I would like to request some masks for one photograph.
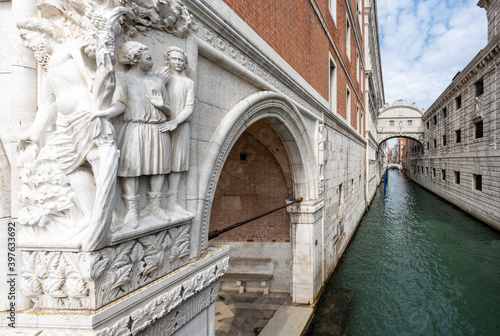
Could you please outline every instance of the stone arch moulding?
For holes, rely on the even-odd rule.
[[[420,146],[424,147],[424,142],[423,135],[418,134],[418,135],[399,133],[397,134],[396,133],[392,134],[380,135],[378,139],[379,146],[386,141],[393,138],[403,138],[410,139],[417,142]]]
[[[316,179],[317,171],[313,148],[302,116],[294,104],[281,94],[269,91],[260,91],[241,100],[228,112],[217,128],[212,137],[207,151],[208,159],[201,163],[200,172],[200,191],[199,198],[203,203],[200,210],[201,228],[200,236],[201,250],[205,249],[207,242],[207,231],[211,208],[217,182],[226,159],[234,144],[245,130],[256,121],[266,119],[274,130],[278,133],[286,149],[292,171],[293,189],[295,198],[302,197],[307,200],[317,197]]]

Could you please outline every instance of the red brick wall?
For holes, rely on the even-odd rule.
[[[338,90],[337,107],[337,112],[346,119],[346,85],[349,85],[351,92],[351,123],[352,127],[357,127],[356,104],[362,108],[362,104],[358,100],[355,89],[363,100],[364,95],[361,91],[361,84],[356,82],[356,51],[357,45],[353,29],[357,22],[351,22],[351,59],[347,59],[346,48],[346,25],[347,9],[344,0],[337,0],[337,18],[335,24],[330,13],[327,0],[315,0],[346,65],[349,73],[355,84],[354,89],[350,84],[318,17],[309,0],[224,0],[227,4],[289,64],[313,87],[326,99],[329,100],[329,53],[335,59],[337,66],[337,86]],[[356,11],[356,0],[351,0],[353,10]],[[360,56],[364,52],[359,50]]]
[[[284,175],[280,166],[272,154],[262,143],[246,131],[236,143],[230,153],[225,163],[218,181],[212,207],[209,231],[226,227],[240,221],[244,220],[285,204],[285,200],[293,193],[287,188]],[[285,208],[221,235],[214,240],[223,241],[290,242],[290,218]],[[240,152],[247,152],[247,161],[240,161]]]

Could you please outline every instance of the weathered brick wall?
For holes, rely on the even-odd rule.
[[[285,204],[285,200],[291,197],[292,191],[287,187],[284,174],[279,164],[270,151],[256,138],[246,131],[238,140],[228,156],[218,181],[212,207],[210,222],[210,231],[223,228]],[[290,219],[286,209],[279,211],[261,218],[243,226],[223,234],[215,240],[219,241],[262,242],[290,242]],[[246,153],[246,161],[240,160],[240,153]]]
[[[337,1],[336,24],[328,8],[328,1],[316,1],[321,14],[339,50],[344,63],[354,83],[354,88],[348,78],[312,5],[310,0],[276,0],[272,1],[264,0],[224,0],[228,5],[239,16],[317,91],[326,99],[329,100],[329,54],[333,57],[337,65],[337,113],[346,119],[346,87],[349,86],[351,93],[351,126],[357,128],[356,105],[363,109],[363,104],[359,101],[355,91],[359,93],[359,97],[363,98],[362,86],[363,78],[358,82],[356,78],[356,56],[357,44],[353,29],[357,23],[351,21],[351,58],[347,59],[346,48],[346,31],[347,9],[344,1]],[[356,1],[352,0],[352,5],[355,11]],[[364,36],[360,34],[362,46]],[[364,54],[360,49],[359,54]]]

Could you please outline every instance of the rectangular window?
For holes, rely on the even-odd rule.
[[[478,97],[482,95],[484,93],[483,78],[481,78],[474,84],[475,86],[475,96]]]
[[[435,139],[433,139],[434,143],[434,147],[436,150],[437,146],[437,140]]]
[[[360,82],[360,60],[358,50],[356,50],[356,75],[358,83]]]
[[[443,119],[446,118],[447,118],[447,111],[446,106],[444,109],[443,107],[442,113]]]
[[[427,129],[429,129],[429,122],[427,122],[426,125]]]
[[[412,120],[408,120],[407,123],[410,128],[412,125]]]
[[[429,170],[427,166],[426,168],[426,174],[428,177],[429,174]]]
[[[360,127],[360,111],[359,106],[356,106],[356,123],[358,132],[361,134]]]
[[[475,138],[482,138],[483,136],[483,122],[482,120],[475,123],[474,122],[475,128]]]
[[[421,169],[421,173],[424,174],[424,168],[422,165]]]
[[[456,137],[456,142],[459,143],[461,142],[461,131],[460,129],[455,131]]]
[[[454,173],[455,175],[455,182],[456,184],[460,184],[460,172],[455,171]]]
[[[348,87],[346,89],[346,118],[348,125],[351,125],[351,93]]]
[[[350,61],[351,58],[351,26],[348,18],[346,16],[346,50],[347,56]]]
[[[437,123],[437,115],[434,115],[433,120],[433,125],[436,125]]]
[[[446,170],[442,169],[442,180],[446,180]]]
[[[430,148],[430,145],[428,140],[427,142],[427,150],[431,149]]]
[[[442,136],[443,146],[446,146],[447,142],[446,141],[446,135],[444,135]]]
[[[337,0],[329,0],[329,7],[330,13],[335,24],[336,24],[336,12]]]
[[[343,203],[343,184],[340,184],[339,187],[339,205],[342,205]]]
[[[330,108],[333,113],[337,113],[337,75],[336,66],[332,59],[330,59],[330,98]]]
[[[482,191],[482,175],[479,175],[473,174],[474,180],[475,189],[479,191]]]
[[[458,97],[456,97],[455,101],[456,109],[460,109],[462,105],[462,98],[460,94]]]
[[[437,169],[433,168],[433,176],[435,179],[436,175],[436,170]]]

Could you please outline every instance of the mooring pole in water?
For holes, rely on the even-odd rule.
[[[388,168],[387,168],[384,175],[384,193],[385,195],[386,191],[388,180]]]

